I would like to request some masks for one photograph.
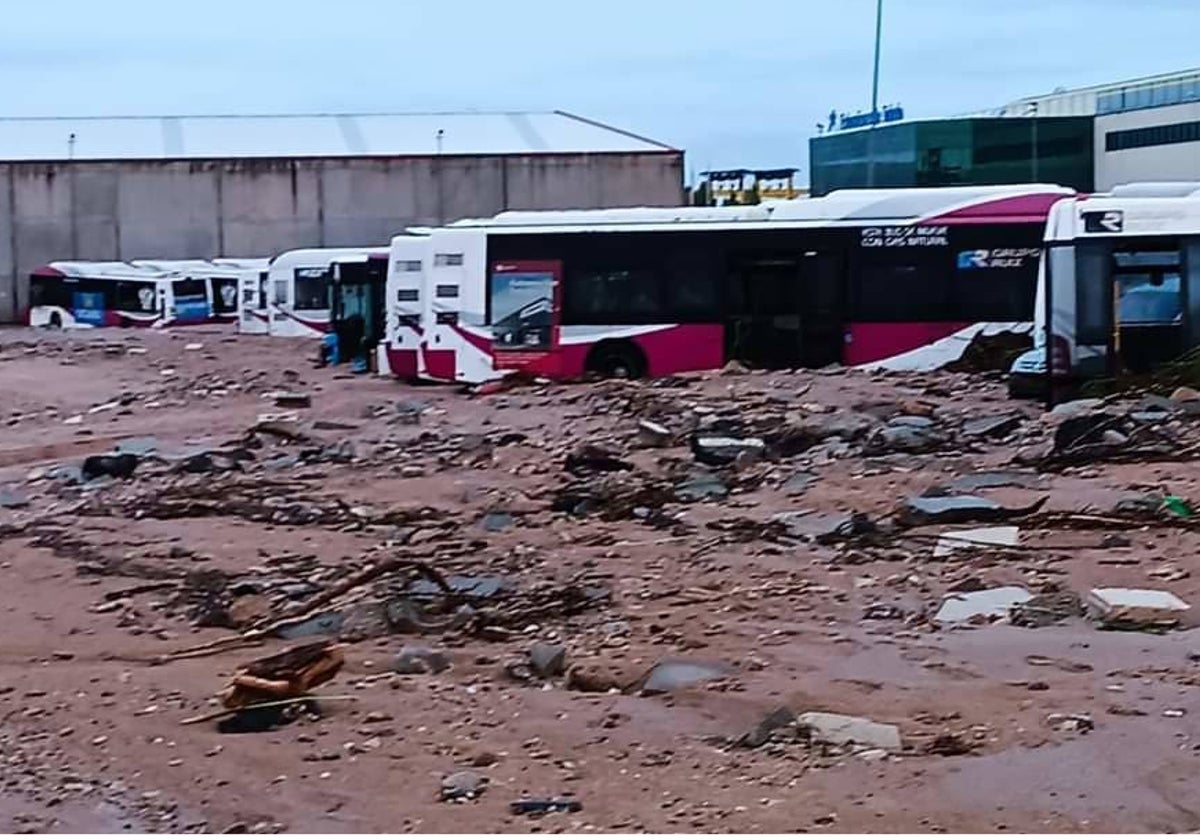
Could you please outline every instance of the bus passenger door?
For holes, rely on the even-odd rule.
[[[560,261],[500,261],[492,264],[488,284],[488,309],[492,335],[493,364],[496,371],[521,371],[544,376],[553,376],[560,373],[559,353],[561,338],[562,265]]]
[[[800,266],[799,306],[801,323],[801,351],[802,367],[817,368],[842,363],[845,343],[845,288],[842,259],[835,253],[810,251],[805,253]]]
[[[753,368],[784,369],[800,367],[803,359],[800,308],[800,264],[798,259],[789,255],[748,255],[734,259],[727,277],[726,294],[726,357],[744,363]]]

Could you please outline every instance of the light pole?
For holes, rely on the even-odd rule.
[[[883,6],[883,0],[877,0],[874,55],[874,61],[871,111],[867,142],[868,170],[868,187],[874,188],[875,184],[875,163],[874,134],[879,121],[878,105]]]

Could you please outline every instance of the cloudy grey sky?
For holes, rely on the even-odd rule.
[[[875,0],[504,0],[206,0],[202,3],[173,3],[166,0],[5,0],[0,35],[0,115],[93,115],[387,110],[564,109],[687,148],[689,170],[745,166],[805,165],[807,140],[833,107],[850,111],[869,104]],[[1061,86],[1085,85],[1199,66],[1200,0],[886,0],[881,99],[902,102],[911,116],[938,116],[980,109]]]

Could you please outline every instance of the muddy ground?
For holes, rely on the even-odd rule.
[[[0,331],[0,720],[0,831],[369,831],[1198,831],[1200,820],[1194,781],[1200,766],[1200,641],[1190,612],[1164,632],[1102,629],[1072,599],[1104,585],[1160,589],[1200,603],[1199,530],[1161,497],[1200,501],[1197,422],[1180,405],[1150,404],[1143,432],[1116,431],[1079,463],[1045,460],[1062,417],[1007,399],[999,378],[961,374],[887,375],[850,371],[691,376],[656,382],[526,386],[476,396],[313,368],[310,344],[201,331],[43,333]],[[293,645],[320,641],[327,630],[345,643],[345,666],[312,694],[330,698],[265,732],[223,733],[221,720],[182,722],[222,709],[215,697],[242,664]],[[902,515],[904,500],[965,477],[1017,471],[976,494],[1002,503],[1020,529],[1020,545],[934,554],[937,534],[976,525],[917,524]],[[1016,584],[1051,605],[1042,626],[1016,626],[1005,618],[946,627],[933,617],[948,594]],[[829,742],[791,714],[834,712],[898,726],[901,746]],[[86,458],[121,446],[141,455],[132,478],[84,481],[76,471]],[[647,672],[662,660],[711,666],[705,678],[656,693]],[[764,439],[730,464],[702,465],[737,453],[692,444],[692,435]],[[580,811],[514,816],[509,806],[530,797],[577,801]],[[397,674],[403,650],[447,658],[449,669]],[[562,645],[566,662],[541,674],[526,661],[534,644]],[[450,579],[451,594],[413,581],[415,561]],[[473,797],[443,801],[443,779],[460,771]],[[275,406],[279,391],[308,394],[311,407]],[[746,738],[767,715],[785,724]]]

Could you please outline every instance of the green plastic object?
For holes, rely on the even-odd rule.
[[[1167,496],[1163,502],[1163,508],[1182,518],[1189,518],[1195,515],[1195,512],[1186,500],[1177,496]]]

